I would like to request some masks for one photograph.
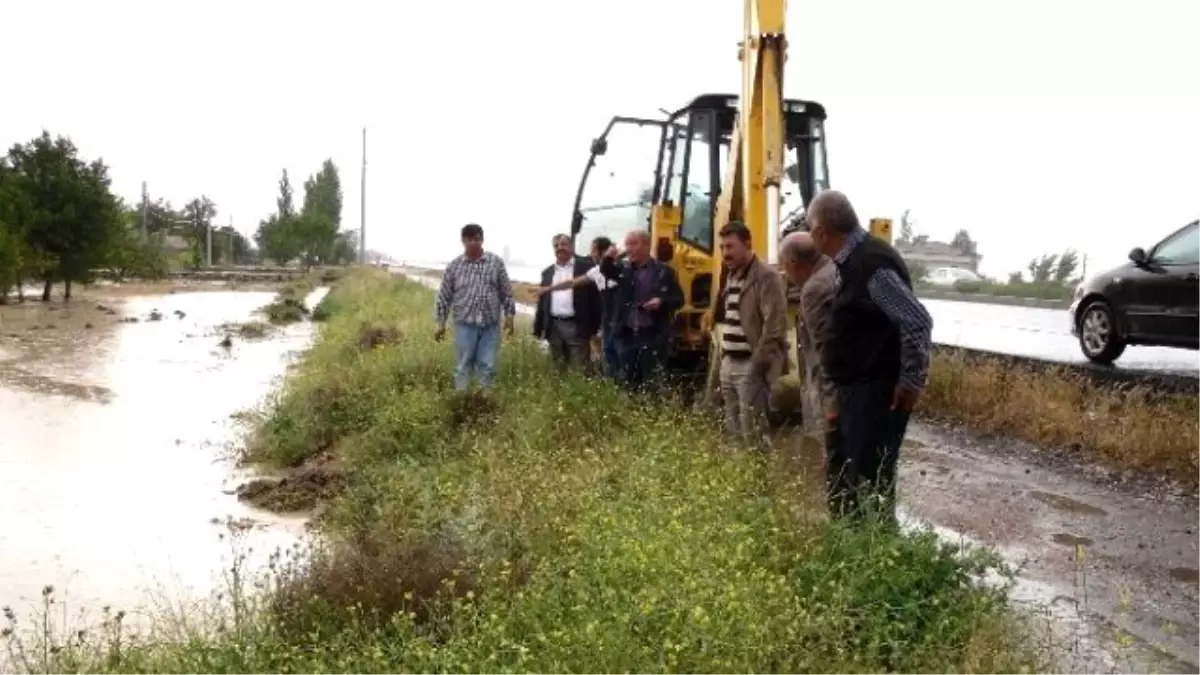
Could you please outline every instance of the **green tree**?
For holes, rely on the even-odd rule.
[[[338,234],[334,249],[332,258],[329,262],[339,265],[348,265],[358,260],[358,232],[355,230],[343,230]]]
[[[0,157],[0,304],[6,304],[10,289],[17,286],[18,298],[22,299],[21,284],[28,254],[26,243],[26,226],[29,215],[29,206],[27,197],[17,180],[18,176],[9,164],[7,157]]]
[[[907,208],[903,213],[900,220],[900,236],[896,243],[907,244],[913,242],[914,234],[914,227],[910,215],[911,211]]]
[[[1031,282],[1036,283],[1045,283],[1049,282],[1056,267],[1058,256],[1054,254],[1045,254],[1038,258],[1031,259],[1026,268],[1029,272]]]
[[[305,250],[301,239],[294,206],[293,192],[286,169],[284,169],[279,184],[279,193],[276,212],[260,222],[254,236],[255,241],[264,258],[272,260],[282,267],[300,256]]]
[[[955,234],[950,244],[965,255],[973,255],[976,253],[977,245],[972,239],[966,229],[959,229]]]
[[[1069,282],[1079,267],[1079,256],[1077,251],[1073,249],[1068,249],[1059,256],[1053,275],[1054,281],[1059,284],[1065,284]]]
[[[252,256],[251,246],[247,238],[231,226],[226,225],[219,228],[213,233],[213,251],[214,261],[229,265],[238,265],[248,263]]]
[[[73,282],[90,282],[93,269],[102,265],[119,239],[121,224],[119,203],[111,192],[107,166],[100,160],[87,163],[79,158],[77,148],[69,139],[60,136],[52,139],[48,132],[43,133],[24,145],[16,145],[8,153],[11,178],[18,191],[24,193],[29,210],[25,236],[26,244],[39,258],[38,264],[44,284],[42,300],[48,302],[54,281],[64,282],[64,300],[70,300]]]
[[[331,159],[327,159],[323,164],[321,170],[306,180],[303,208],[303,213],[322,213],[333,225],[335,230],[340,229],[343,198],[338,169]]]
[[[309,177],[304,184],[305,194],[301,213],[296,224],[296,232],[302,243],[302,252],[304,264],[306,268],[333,257],[340,226],[343,197],[337,168],[331,159],[327,159],[319,172]]]
[[[115,276],[120,279],[135,276],[146,278],[159,278],[168,272],[161,245],[161,238],[154,235],[143,236],[141,225],[141,214],[140,209],[120,203],[121,227],[113,245],[110,249],[106,265]]]
[[[181,214],[182,219],[187,222],[182,227],[189,245],[192,266],[197,269],[203,265],[207,257],[208,232],[217,213],[216,205],[206,194],[189,201],[184,207]]]
[[[288,174],[286,169],[283,169],[279,185],[280,194],[277,198],[277,208],[276,213],[281,221],[291,220],[296,214],[294,204],[293,191]]]

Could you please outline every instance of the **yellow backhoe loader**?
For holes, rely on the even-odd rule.
[[[778,246],[783,229],[798,222],[816,194],[829,187],[824,107],[817,102],[783,98],[782,85],[786,50],[785,25],[786,0],[745,0],[745,28],[739,56],[742,67],[742,94],[704,94],[662,119],[615,117],[595,140],[578,188],[572,218],[572,231],[578,250],[586,250],[593,238],[604,235],[619,243],[631,229],[650,229],[655,257],[676,269],[686,302],[675,316],[669,359],[677,366],[704,370],[714,338],[701,321],[716,301],[722,269],[716,234],[730,220],[741,220],[750,230],[755,254],[772,265],[778,264]],[[871,231],[890,240],[891,220],[872,219]]]

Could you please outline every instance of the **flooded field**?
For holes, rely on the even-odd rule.
[[[21,315],[9,310],[7,325],[0,328],[0,493],[6,501],[0,536],[0,602],[23,615],[40,604],[43,586],[53,584],[58,601],[92,616],[106,605],[131,611],[157,598],[181,599],[209,593],[235,552],[226,534],[230,520],[249,530],[241,538],[258,559],[276,548],[294,543],[303,531],[303,521],[253,513],[227,493],[241,481],[228,457],[239,432],[233,415],[257,405],[311,337],[313,325],[307,321],[278,329],[262,340],[233,339],[231,346],[222,346],[223,323],[247,321],[274,293],[216,291],[119,298],[108,305],[77,301],[69,309],[41,310],[37,323],[18,327]],[[308,297],[310,307],[325,292],[322,288]]]

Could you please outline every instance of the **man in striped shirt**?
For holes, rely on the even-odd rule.
[[[721,359],[719,378],[724,407],[726,433],[763,447],[767,440],[767,417],[771,387],[788,369],[785,283],[777,271],[757,259],[752,250],[749,229],[741,222],[731,222],[719,232],[723,259],[728,272],[720,297],[715,318],[721,325]]]
[[[456,364],[454,374],[455,390],[465,391],[473,374],[477,376],[482,388],[489,389],[494,381],[496,361],[500,343],[500,329],[502,316],[506,333],[512,336],[515,307],[511,284],[504,261],[499,257],[483,250],[483,229],[473,222],[463,227],[460,234],[465,252],[450,262],[444,273],[435,304],[436,340],[440,342],[445,337],[447,317],[452,313],[455,323]]]

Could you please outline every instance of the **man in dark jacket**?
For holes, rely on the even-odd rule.
[[[826,189],[813,200],[808,212],[812,240],[835,264],[834,289],[821,357],[823,370],[836,390],[836,405],[827,411],[828,478],[833,514],[862,514],[864,507],[879,508],[884,519],[894,522],[895,483],[898,454],[911,412],[925,384],[930,360],[932,318],[914,294],[906,264],[892,246],[864,231],[849,200],[840,192]]]
[[[545,293],[592,285],[599,291],[601,304],[601,319],[600,326],[604,329],[601,338],[599,350],[606,374],[617,379],[619,375],[619,363],[614,342],[607,329],[608,321],[616,295],[616,282],[605,278],[601,272],[600,264],[605,254],[616,245],[608,237],[600,236],[593,240],[589,256],[594,265],[587,268],[585,273],[564,281],[560,280],[548,286],[539,287],[533,290],[534,296],[540,299]]]
[[[647,230],[634,230],[625,237],[626,260],[618,263],[616,246],[611,249],[601,262],[601,272],[607,278],[617,282],[609,323],[605,328],[615,340],[622,381],[632,389],[655,381],[665,357],[673,313],[683,305],[683,295],[676,274],[672,268],[650,257],[651,238]]]
[[[570,280],[583,275],[594,265],[590,259],[574,255],[571,237],[560,233],[553,238],[556,262],[542,271],[541,286],[546,288],[567,282],[566,287],[541,294],[538,300],[534,323],[534,336],[548,341],[552,359],[564,370],[568,367],[588,368],[591,363],[589,351],[591,338],[599,332],[601,321],[601,301],[598,289],[593,285],[569,286]]]

